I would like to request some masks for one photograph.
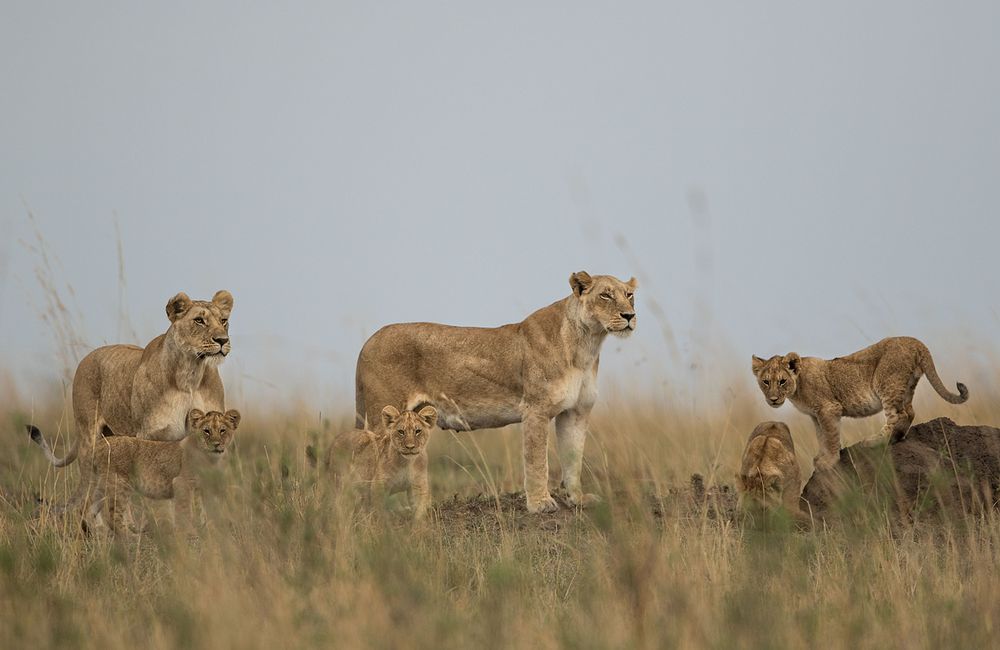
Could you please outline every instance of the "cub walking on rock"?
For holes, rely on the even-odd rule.
[[[752,368],[762,392],[770,405],[775,408],[781,406],[787,397],[798,410],[812,416],[821,449],[815,460],[816,470],[827,470],[837,462],[841,446],[839,424],[841,417],[867,417],[885,410],[886,420],[880,440],[902,440],[915,418],[912,403],[915,388],[921,376],[926,375],[935,391],[945,400],[954,404],[964,403],[969,397],[965,384],[957,383],[958,394],[953,394],[946,389],[938,375],[930,351],[920,340],[908,337],[891,337],[850,355],[827,360],[790,353],[765,360],[753,355]]]

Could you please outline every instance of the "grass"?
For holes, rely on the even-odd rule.
[[[208,494],[209,526],[198,545],[176,540],[165,522],[139,541],[81,537],[55,517],[35,518],[34,494],[62,500],[75,481],[76,469],[52,470],[22,432],[29,414],[13,403],[5,407],[0,449],[0,643],[2,647],[463,647],[870,647],[995,646],[1000,616],[1000,521],[994,514],[947,525],[899,528],[876,516],[868,527],[797,532],[779,525],[768,531],[744,529],[702,507],[654,512],[649,497],[686,483],[691,472],[705,472],[708,483],[728,483],[761,408],[749,397],[717,415],[688,416],[665,400],[603,403],[596,412],[587,453],[586,485],[606,496],[605,504],[585,513],[563,512],[554,517],[531,516],[512,506],[521,500],[504,495],[520,487],[520,441],[518,428],[458,435],[435,432],[431,448],[435,517],[423,527],[413,527],[404,514],[354,511],[348,495],[338,494],[307,465],[303,449],[348,425],[350,413],[320,423],[299,414],[256,413],[248,407],[226,475]],[[988,395],[961,409],[922,394],[917,413],[949,415],[962,422],[989,422]],[[802,416],[782,413],[792,425],[806,477],[815,444]],[[47,431],[65,430],[69,405],[57,400],[32,416]],[[854,440],[877,428],[877,418],[855,424]],[[162,523],[169,509],[153,506],[150,512]]]

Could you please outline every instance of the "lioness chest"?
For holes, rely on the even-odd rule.
[[[564,373],[560,378],[549,385],[548,398],[552,411],[556,414],[575,408],[592,406],[596,398],[596,385],[591,371],[572,368]]]

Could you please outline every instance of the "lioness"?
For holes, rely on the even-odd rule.
[[[431,503],[429,486],[426,448],[431,432],[437,423],[437,410],[431,406],[425,406],[418,413],[411,410],[400,412],[390,404],[381,411],[381,431],[353,430],[337,435],[328,451],[325,466],[338,480],[349,477],[349,482],[366,487],[370,494],[377,492],[389,495],[406,488],[413,508],[415,519],[423,519]]]
[[[178,523],[189,528],[193,522],[195,502],[198,492],[197,475],[200,468],[216,464],[226,451],[242,418],[237,410],[207,412],[192,409],[186,419],[187,434],[181,441],[154,441],[125,436],[102,437],[95,442],[88,456],[82,458],[80,483],[70,503],[81,506],[85,525],[100,512],[116,534],[126,533],[124,514],[128,492],[134,490],[146,497],[154,499],[173,499]],[[32,441],[38,444],[53,465],[61,466],[39,429],[29,424],[27,428]]]
[[[92,351],[80,362],[73,380],[73,407],[77,433],[76,441],[64,458],[55,458],[54,463],[58,468],[71,463],[97,433],[105,435],[124,435],[153,440],[179,440],[185,436],[185,418],[191,408],[220,411],[224,409],[224,389],[217,367],[230,352],[229,318],[233,305],[233,296],[227,291],[218,291],[211,301],[194,301],[182,292],[167,301],[166,311],[170,324],[166,332],[155,338],[144,348],[124,344],[105,346]]]
[[[570,276],[571,295],[531,314],[522,322],[494,328],[455,327],[430,323],[395,324],[380,329],[364,345],[358,358],[356,374],[356,408],[358,429],[377,420],[382,404],[400,404],[410,411],[428,403],[436,407],[441,429],[466,430],[500,427],[519,422],[523,423],[525,488],[529,512],[553,512],[559,508],[548,489],[547,437],[549,420],[555,418],[563,485],[572,505],[585,505],[597,498],[581,492],[580,473],[589,416],[597,396],[597,376],[601,344],[609,333],[626,337],[637,327],[634,304],[635,278],[625,283],[611,276],[593,276],[581,271]]]
[[[741,468],[737,476],[741,505],[745,507],[752,504],[771,509],[782,506],[793,516],[801,516],[799,503],[801,484],[800,470],[796,459],[793,440],[785,423],[772,421],[759,424],[750,435],[743,455]]]
[[[797,409],[811,416],[815,425],[821,449],[815,460],[816,470],[827,470],[837,462],[841,445],[839,427],[840,417],[866,417],[885,410],[886,420],[880,440],[900,440],[905,436],[914,418],[912,401],[917,382],[925,374],[935,390],[944,400],[954,404],[964,403],[969,397],[965,384],[957,383],[958,394],[949,393],[937,373],[929,349],[916,338],[892,336],[849,356],[826,360],[810,357],[801,357],[795,353],[773,357],[766,361],[756,356],[752,357],[752,368],[764,395],[771,406],[777,408],[788,398]]]

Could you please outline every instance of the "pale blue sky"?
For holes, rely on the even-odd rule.
[[[640,328],[631,341],[612,341],[602,367],[612,377],[684,378],[693,364],[719,368],[724,356],[788,352],[828,356],[851,351],[888,334],[913,334],[940,348],[959,332],[973,345],[995,346],[997,329],[994,251],[1000,230],[1000,5],[992,2],[310,3],[287,4],[205,3],[6,3],[0,21],[0,335],[3,367],[30,387],[60,375],[51,332],[39,317],[38,255],[28,247],[37,227],[58,264],[57,281],[71,284],[87,341],[94,346],[126,336],[120,323],[115,220],[120,225],[127,280],[125,304],[142,343],[165,329],[165,300],[181,289],[198,298],[225,287],[235,293],[234,354],[224,367],[228,383],[246,396],[287,397],[255,379],[275,371],[319,405],[351,402],[354,358],[364,339],[382,323],[417,320],[483,325],[511,322],[568,293],[568,274],[578,269],[640,278]],[[679,343],[674,355],[650,306],[660,304]]]

